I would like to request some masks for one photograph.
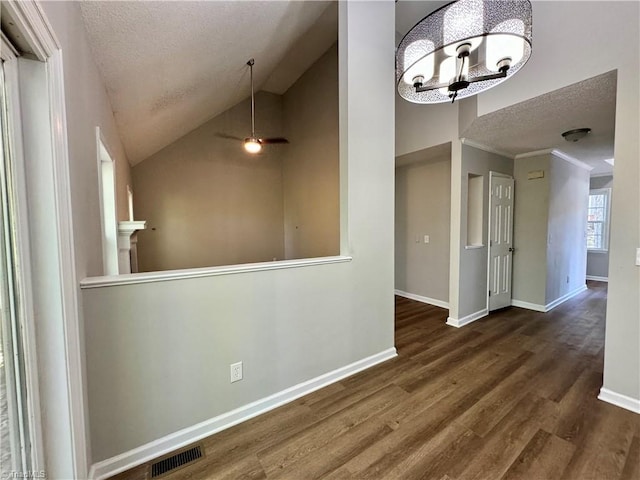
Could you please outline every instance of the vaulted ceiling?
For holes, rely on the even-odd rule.
[[[255,58],[254,77],[257,88],[280,94],[284,93],[337,39],[337,7],[335,2],[325,1],[123,1],[82,1],[81,9],[93,54],[103,78],[128,159],[133,166],[248,96],[250,91],[247,59]]]

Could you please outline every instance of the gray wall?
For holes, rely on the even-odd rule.
[[[627,45],[640,45],[640,2],[608,1],[552,2],[532,1],[535,21],[535,52],[521,74],[513,76],[509,81],[478,96],[478,114],[483,115],[591,77],[613,70],[617,71],[617,89],[614,154],[615,158],[611,226],[610,256],[605,349],[604,388],[640,401],[640,303],[637,298],[640,287],[640,270],[635,263],[636,250],[640,244],[640,190],[638,186],[640,175],[640,108],[640,56],[628,54]],[[566,62],[566,52],[572,52],[571,62]],[[555,73],[549,76],[550,69]]]
[[[516,185],[515,196],[514,243],[516,250],[513,269],[513,299],[543,307],[584,285],[586,272],[586,245],[585,240],[588,197],[589,172],[584,168],[577,166],[550,153],[535,157],[515,159],[515,175]],[[544,170],[544,178],[526,179],[529,171]]]
[[[106,459],[352,363],[393,348],[394,338],[393,299],[394,118],[393,77],[395,28],[393,2],[345,2],[340,4],[340,94],[341,182],[340,212],[345,227],[341,229],[342,253],[352,255],[351,262],[100,288],[83,290],[87,328],[87,354],[90,422],[94,461]],[[229,363],[244,361],[244,380],[229,384]],[[362,78],[368,78],[367,89],[362,89]]]
[[[155,271],[269,261],[284,258],[282,179],[282,157],[287,145],[268,145],[259,156],[246,153],[240,141],[221,138],[215,134],[222,132],[242,138],[250,132],[250,103],[247,99],[133,167],[134,195],[134,207],[136,219],[147,220],[147,229],[138,233],[138,258],[140,271]],[[282,97],[260,91],[256,96],[257,114],[256,121],[261,134],[281,136],[283,131],[282,120]]]
[[[461,197],[460,234],[457,246],[460,257],[459,283],[459,307],[457,320],[487,308],[487,300],[488,250],[487,246],[488,230],[489,184],[489,173],[493,171],[513,176],[513,161],[508,158],[481,150],[467,145],[462,145],[461,178],[462,182]],[[466,249],[467,233],[467,178],[470,173],[483,176],[483,231],[482,236],[484,245],[480,248]]]
[[[133,168],[135,213],[137,218],[148,221],[148,228],[138,234],[138,252],[140,271],[155,271],[338,255],[340,250],[339,221],[338,64],[337,45],[334,45],[281,96],[259,91],[256,96],[256,126],[258,134],[264,136],[285,136],[291,143],[287,145],[267,145],[260,155],[252,155],[245,152],[240,142],[218,137],[217,132],[244,138],[250,131],[249,98],[199,127]]]
[[[405,292],[445,302],[449,302],[450,209],[450,189],[451,167],[450,155],[396,168],[395,239],[395,288]],[[430,235],[429,244],[424,244],[424,235]]]
[[[551,172],[549,182],[550,191],[549,198],[546,295],[544,300],[549,304],[567,294],[575,291],[585,285],[586,268],[586,230],[589,184],[589,171],[566,161],[552,154],[550,160]]]
[[[512,295],[513,299],[539,305],[546,305],[547,252],[550,170],[550,154],[545,154],[537,157],[521,158],[514,160],[515,197],[514,208],[514,242]],[[541,170],[545,173],[543,178],[527,179],[527,172]]]
[[[283,167],[284,205],[284,240],[285,258],[290,259],[337,255],[340,249],[339,220],[339,140],[338,117],[338,66],[337,45],[333,45],[283,96],[284,131],[290,142],[285,151]]]
[[[608,278],[609,260],[609,250],[605,252],[587,252],[587,275],[597,277]],[[612,188],[613,182],[613,175],[606,175],[608,176],[592,177],[590,180],[590,189]]]

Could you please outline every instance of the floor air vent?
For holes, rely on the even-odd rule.
[[[196,446],[172,455],[154,463],[151,466],[151,478],[156,478],[164,475],[198,460],[203,457],[203,450],[201,445]]]

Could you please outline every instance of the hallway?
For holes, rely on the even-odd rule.
[[[602,378],[606,283],[589,282],[589,290],[545,314],[511,307],[458,330],[445,325],[446,310],[396,296],[396,338],[399,357],[327,387],[280,408],[201,441],[206,457],[163,478],[258,479],[429,479],[637,479],[640,475],[640,416],[597,400]],[[114,477],[122,480],[150,478],[145,465]]]

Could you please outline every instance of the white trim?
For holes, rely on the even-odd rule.
[[[545,307],[547,312],[572,298],[588,289],[586,283],[572,291],[547,304]]]
[[[101,237],[103,268],[103,275],[116,275],[120,274],[119,265],[118,232],[116,178],[116,164],[105,139],[99,126],[95,126],[97,167],[100,211]]]
[[[590,172],[595,168],[557,149],[553,149],[551,154],[564,160],[578,167],[586,170]]]
[[[3,61],[7,61],[15,59],[19,56],[19,53],[11,43],[7,37],[5,36],[4,32],[0,32],[0,59]]]
[[[603,282],[608,282],[608,277],[598,276],[586,275],[586,280],[596,281]]]
[[[395,348],[391,348],[301,383],[269,396],[200,423],[173,433],[124,453],[91,465],[89,478],[99,480],[107,478],[154,459],[264,413],[281,406],[361,371],[398,356]]]
[[[633,398],[622,394],[617,393],[606,388],[602,387],[598,396],[599,400],[606,402],[631,411],[640,414],[640,399]]]
[[[30,254],[31,246],[28,218],[28,206],[22,130],[22,119],[20,105],[17,57],[12,60],[5,60],[4,67],[7,98],[9,139],[13,174],[13,189],[15,197],[16,250],[16,255],[20,266],[16,287],[20,299],[19,306],[20,310],[19,315],[22,320],[25,369],[25,382],[27,389],[27,402],[33,467],[34,471],[44,469],[43,437],[42,429],[38,372],[37,345],[31,274],[32,270]]]
[[[595,249],[586,248],[588,253],[608,253],[609,249],[609,243],[611,218],[612,188],[610,187],[605,187],[603,188],[589,189],[589,202],[591,195],[604,195],[606,200],[604,216],[604,221],[600,222],[603,226],[602,243],[605,248]],[[592,223],[588,218],[587,220],[587,224]]]
[[[479,311],[466,316],[459,319],[456,319],[452,317],[448,317],[446,324],[454,327],[459,328],[475,321],[484,317],[488,315],[489,313],[487,308],[486,308]]]
[[[352,256],[342,256],[323,257],[247,264],[176,270],[127,274],[115,276],[89,277],[84,279],[79,283],[82,289],[96,288],[120,285],[126,285],[157,282],[181,279],[207,277],[232,274],[293,268],[338,263],[351,262]]]
[[[41,7],[36,1],[30,0],[6,0],[4,4],[15,23],[16,28],[20,31],[38,59],[44,62],[57,50],[61,48],[52,28],[45,15]]]
[[[59,279],[61,290],[67,362],[66,361],[72,439],[74,451],[73,456],[74,470],[79,478],[85,475],[88,470],[86,427],[85,421],[84,386],[82,367],[82,359],[80,319],[78,301],[77,279],[73,238],[73,226],[70,187],[69,160],[62,52],[56,49],[47,60],[52,125],[57,127],[52,130],[53,141],[54,185],[56,197],[56,209],[60,273]]]
[[[541,149],[543,150],[538,150],[524,153],[518,154],[514,157],[516,160],[524,158],[536,157],[538,156],[550,154],[552,153],[553,149]]]
[[[513,306],[546,313],[556,307],[588,289],[587,285],[585,284],[549,303],[545,305],[535,304],[523,301],[512,299],[511,304]]]
[[[591,178],[602,177],[606,177],[608,176],[613,177],[613,171],[609,172],[604,172],[592,174],[590,176]]]
[[[88,446],[85,416],[84,391],[77,284],[73,235],[69,173],[69,160],[62,52],[60,44],[41,6],[35,0],[7,0],[3,5],[38,59],[46,63],[52,147],[54,204],[53,208],[57,230],[50,233],[57,243],[59,272],[58,283],[51,295],[59,294],[61,310],[54,313],[63,319],[63,339],[65,351],[60,353],[65,356],[66,399],[60,395],[59,402],[66,402],[69,410],[72,449],[69,460],[75,478],[85,478],[88,468]],[[43,430],[45,436],[44,443],[53,442]],[[46,371],[39,371],[39,375],[48,375]],[[56,472],[48,472],[54,477]],[[56,415],[53,410],[49,415]]]
[[[515,158],[513,154],[511,154],[504,152],[474,141],[467,138],[460,138],[462,144],[481,150],[486,152],[491,153],[511,159]]]
[[[544,313],[547,311],[545,306],[540,304],[536,304],[528,302],[515,299],[512,299],[511,304],[511,306],[527,309]]]
[[[399,296],[427,304],[446,309],[449,309],[449,303],[445,301],[440,300],[415,294],[410,293],[395,289],[394,293]]]

